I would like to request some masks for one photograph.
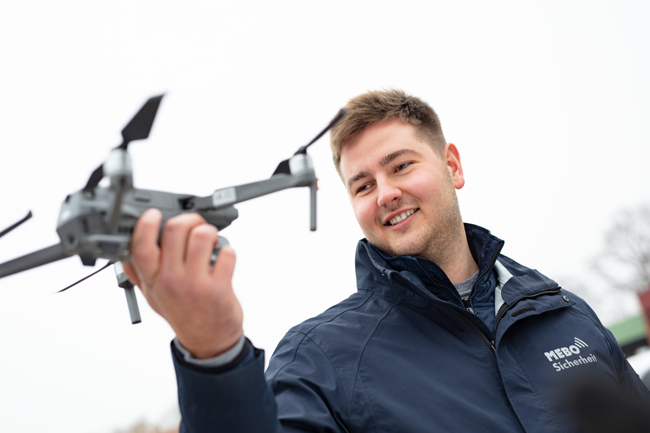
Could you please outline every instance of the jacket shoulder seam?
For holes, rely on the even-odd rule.
[[[347,411],[347,415],[346,413],[348,425],[350,421],[350,416],[349,409],[350,411],[349,399],[345,390],[344,383],[331,359],[325,351],[311,338],[303,332],[299,331],[289,331],[296,334],[302,334],[303,337],[300,341],[296,346],[293,352],[293,356],[291,360],[281,367],[275,374],[272,379],[274,395],[275,393],[275,385],[276,379],[279,374],[284,368],[288,366],[295,361],[299,347],[303,344],[306,339],[307,339],[316,346],[325,357],[328,361],[332,369],[335,373],[338,381],[341,385],[344,392],[343,393],[346,400],[345,405]]]
[[[370,296],[374,296],[383,298],[391,300],[398,300],[407,299],[405,300],[413,299],[416,297],[414,296],[409,296],[408,294],[403,296],[393,294],[389,294],[371,289],[359,287],[356,289],[359,291],[369,292]]]
[[[595,326],[599,329],[607,345],[608,349],[610,353],[610,357],[613,357],[613,350],[606,332],[605,331],[603,325],[596,320],[588,314],[583,311],[574,304],[570,306],[571,309],[586,317],[593,322]]]
[[[372,292],[371,294],[367,295],[363,302],[356,306],[344,309],[332,317],[326,320],[319,321],[311,326],[311,327],[305,330],[301,330],[299,329],[301,325],[298,325],[287,332],[287,333],[301,333],[305,335],[309,334],[316,328],[321,325],[332,322],[345,313],[356,310],[364,306],[369,300],[373,296]]]
[[[380,325],[387,316],[392,312],[393,308],[399,304],[398,302],[392,305],[388,310],[376,323],[373,330],[368,337],[363,343],[362,349],[355,367],[355,374],[353,383],[351,389],[351,393],[353,393],[358,377],[360,381],[359,375],[359,371],[361,360],[363,357],[367,346],[370,341],[374,335]],[[372,408],[372,404],[362,382],[363,387],[368,399],[368,403]],[[376,424],[376,420],[374,417],[374,411],[373,413],[373,419]],[[350,412],[352,408],[348,407],[348,412]]]
[[[378,431],[379,431],[378,425],[377,422],[377,418],[371,401],[369,397],[369,394],[361,378],[359,378],[359,382],[360,382],[367,400],[370,411],[375,429],[373,430]],[[350,408],[347,409],[350,410]]]

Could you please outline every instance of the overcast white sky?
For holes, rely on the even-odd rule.
[[[401,1],[331,1],[324,3],[289,1],[206,2],[132,1],[90,2],[58,1],[5,2],[0,8],[0,143],[0,230],[33,210],[35,217],[25,225],[0,240],[0,262],[58,242],[55,230],[59,207],[66,194],[82,188],[91,172],[120,141],[120,130],[148,97],[166,92],[150,138],[131,145],[137,187],[203,195],[223,187],[270,177],[277,164],[314,136],[348,99],[367,90],[396,87],[424,98],[439,112],[446,137],[459,147],[468,183],[459,195],[464,220],[484,226],[506,241],[503,253],[558,280],[585,285],[603,295],[593,302],[607,324],[634,312],[634,298],[607,297],[607,289],[594,280],[587,263],[602,249],[602,235],[617,210],[649,201],[650,111],[649,3],[640,1]],[[15,432],[110,432],[142,418],[159,421],[176,406],[176,385],[168,345],[174,334],[140,299],[143,323],[131,326],[123,293],[109,270],[65,294],[50,294],[92,271],[73,258],[0,280],[0,429]],[[244,308],[246,334],[269,355],[286,329],[355,292],[353,260],[356,242],[362,237],[333,167],[326,137],[310,149],[320,179],[318,232],[308,232],[308,190],[286,191],[237,206],[241,217],[223,232],[239,254],[234,284]]]

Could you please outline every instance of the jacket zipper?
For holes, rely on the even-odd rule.
[[[540,296],[556,294],[561,290],[560,285],[554,289],[544,291],[529,295],[523,296],[517,299],[510,305],[504,303],[499,309],[495,319],[494,335],[496,335],[497,326],[500,320],[505,314],[509,310],[519,302],[525,299],[532,299]],[[493,355],[496,359],[496,350],[494,341],[492,341],[481,331],[479,327],[468,318],[454,308],[441,304],[446,308],[450,309],[458,316],[469,325],[472,330],[477,334],[491,351]],[[465,300],[463,302],[466,307],[471,313],[475,314],[471,308]]]
[[[498,257],[504,245],[504,242],[500,242],[497,246],[494,253],[490,260],[489,264],[479,276],[474,283],[470,292],[466,299],[463,299],[463,304],[468,311],[473,314],[476,314],[475,310],[472,308],[469,300],[473,294],[476,286],[482,277],[486,275],[492,268]]]
[[[469,299],[471,297],[478,282],[485,274],[491,270],[498,257],[499,254],[505,242],[500,242],[497,247],[490,260],[489,265],[485,269],[479,276],[475,282],[467,298],[462,298],[461,301],[465,309],[469,312],[475,315],[476,312],[471,305]],[[427,271],[426,267],[419,264],[422,268],[429,277],[431,279],[438,284],[444,286],[446,285],[436,278]]]
[[[465,297],[467,298],[462,298],[462,302],[466,310],[475,315],[476,313],[476,311],[472,308],[470,303],[469,301],[469,297]]]
[[[467,324],[481,339],[490,350],[492,354],[496,357],[496,350],[494,341],[490,340],[478,327],[478,326],[453,307],[449,306],[442,302],[435,302],[440,306],[451,310]],[[517,299],[511,304],[503,304],[499,309],[495,318],[494,334],[496,337],[496,332],[498,324],[501,319],[505,314],[509,310],[522,300],[535,298],[539,296],[555,294],[561,290],[560,285],[554,289],[540,292],[530,295],[523,296]],[[418,296],[421,297],[417,292],[413,290],[407,285],[397,281],[395,282],[397,283]],[[465,307],[470,313],[475,314],[471,309],[468,302],[462,300]],[[436,281],[438,281],[430,275],[429,276]]]
[[[493,356],[496,358],[496,351],[495,347],[494,342],[489,339],[480,329],[476,324],[462,313],[455,308],[449,307],[445,305],[445,307],[451,310],[467,324],[481,339],[484,343],[490,350]]]
[[[484,343],[490,350],[493,356],[496,358],[496,350],[494,344],[480,329],[480,328],[467,317],[464,316],[458,309],[443,302],[439,301],[432,301],[437,305],[441,307],[452,311],[464,321],[481,339]],[[396,280],[395,283],[396,283],[405,288],[419,297],[422,298],[422,296],[406,284]]]

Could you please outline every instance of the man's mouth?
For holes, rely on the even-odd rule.
[[[386,225],[391,226],[395,225],[401,222],[420,209],[412,209],[402,212],[401,214],[394,217],[387,222]]]

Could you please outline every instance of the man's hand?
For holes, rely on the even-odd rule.
[[[157,209],[149,209],[138,220],[131,241],[131,264],[124,264],[124,271],[132,283],[140,288],[151,307],[171,325],[181,345],[197,359],[206,359],[219,355],[234,346],[241,339],[243,318],[242,309],[232,289],[232,279],[235,263],[235,254],[233,249],[227,246],[223,247],[214,266],[210,266],[210,258],[218,239],[218,230],[197,214],[183,214],[166,221],[159,248],[158,237],[162,215]]]

